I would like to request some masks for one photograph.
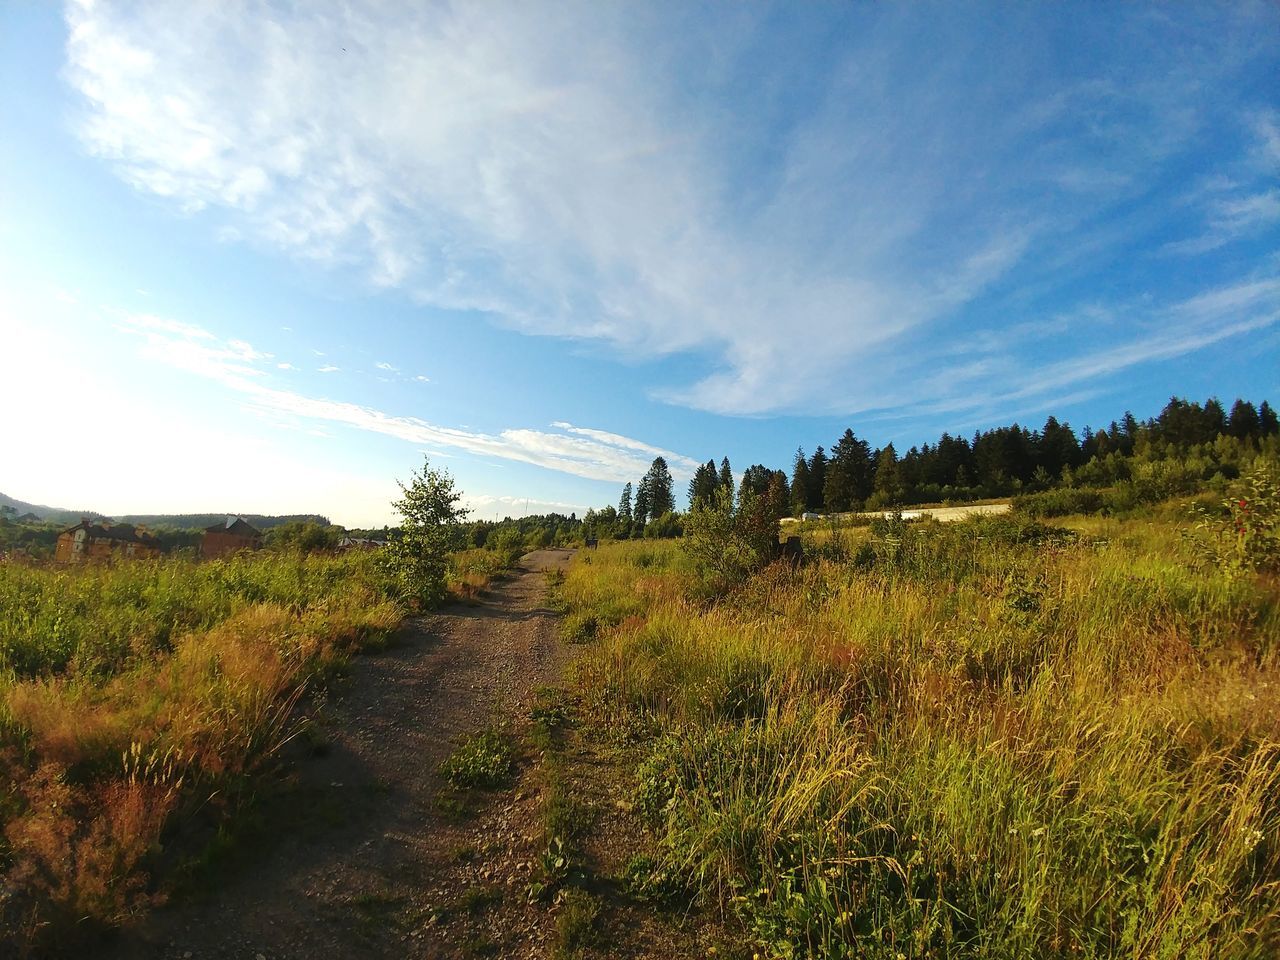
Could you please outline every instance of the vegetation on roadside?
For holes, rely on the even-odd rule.
[[[9,943],[61,946],[140,911],[161,888],[150,877],[176,865],[169,849],[177,835],[199,836],[234,812],[249,793],[253,775],[298,728],[302,718],[293,708],[307,685],[340,667],[352,651],[384,642],[405,611],[372,555],[329,557],[260,553],[204,563],[173,558],[66,570],[0,565],[0,869],[4,874],[0,920]]]
[[[596,618],[599,636],[575,666],[578,692],[597,729],[642,744],[649,757],[638,774],[635,808],[649,825],[649,849],[633,862],[632,887],[656,898],[690,899],[735,915],[768,957],[1270,956],[1280,950],[1280,591],[1269,561],[1277,515],[1271,459],[1263,458],[1222,490],[1227,505],[1204,508],[1197,529],[1186,498],[1116,517],[1073,516],[1052,527],[1022,512],[947,525],[886,520],[826,537],[802,567],[775,564],[707,595],[704,560],[678,544],[620,543],[578,558],[557,593],[572,616]]]
[[[0,952],[68,951],[162,900],[175,878],[215,859],[251,809],[284,744],[305,728],[324,696],[302,699],[345,665],[351,653],[384,644],[407,612],[439,603],[448,588],[482,583],[506,562],[506,556],[450,557],[460,513],[449,477],[426,466],[403,491],[404,527],[394,549],[335,554],[307,546],[319,536],[326,544],[333,532],[308,521],[283,526],[274,548],[201,563],[190,556],[66,567],[0,562],[0,944]],[[484,742],[456,772],[463,779],[488,779],[510,756]]]

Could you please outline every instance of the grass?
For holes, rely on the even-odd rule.
[[[227,822],[253,798],[253,781],[304,722],[303,693],[342,668],[351,652],[384,644],[404,614],[370,554],[327,557],[262,553],[206,563],[177,559],[66,569],[0,565],[0,871],[5,876],[0,904],[0,938],[13,947],[65,949],[96,930],[121,922],[141,911],[166,887],[165,878],[185,874],[183,840],[214,830],[215,842],[196,854],[194,863],[213,857]]]
[[[650,758],[638,773],[636,809],[649,823],[650,850],[632,866],[632,886],[658,897],[687,897],[737,916],[766,955],[779,957],[1270,956],[1280,950],[1280,589],[1272,576],[1235,577],[1193,563],[1185,551],[1179,514],[1158,509],[1128,519],[1072,518],[1053,528],[1018,515],[936,524],[883,525],[825,534],[801,568],[770,567],[727,596],[708,599],[677,544],[615,544],[578,559],[557,591],[571,614],[602,625],[574,670],[584,708],[600,731],[644,740]]]
[[[599,924],[602,907],[600,899],[578,888],[570,888],[565,894],[556,918],[556,938],[551,956],[557,960],[568,960],[581,954],[582,949],[596,943],[599,938]]]
[[[510,777],[514,763],[515,753],[513,746],[501,732],[490,729],[467,737],[441,765],[440,772],[454,787],[491,789],[504,785]]]

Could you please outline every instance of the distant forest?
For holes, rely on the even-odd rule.
[[[1016,424],[977,432],[970,438],[943,433],[937,442],[899,452],[894,443],[875,449],[848,428],[829,450],[820,445],[809,455],[798,448],[789,471],[756,463],[746,469],[736,487],[728,458],[699,465],[686,491],[690,510],[711,502],[718,492],[727,490],[739,503],[763,495],[792,515],[877,510],[900,505],[969,501],[1067,490],[1084,492],[1106,490],[1109,494],[1050,498],[1029,505],[1034,512],[1055,513],[1054,502],[1066,509],[1094,509],[1096,504],[1122,509],[1196,491],[1216,479],[1225,482],[1237,477],[1243,464],[1259,454],[1280,455],[1280,423],[1271,404],[1236,400],[1228,410],[1214,397],[1202,404],[1174,396],[1157,416],[1141,422],[1130,412],[1100,431],[1086,427],[1078,436],[1069,424],[1050,416],[1039,430]],[[590,512],[583,518],[589,534],[622,537],[679,535],[679,526],[667,463],[660,456],[637,486],[625,485],[618,506]]]

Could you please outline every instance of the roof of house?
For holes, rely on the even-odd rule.
[[[236,536],[256,538],[262,536],[261,532],[239,517],[228,516],[224,524],[215,524],[207,528],[205,533],[228,533]]]
[[[114,524],[102,523],[86,519],[82,519],[80,523],[62,531],[62,535],[69,534],[81,529],[85,530],[88,537],[94,539],[101,539],[138,543],[159,548],[160,542],[157,537],[147,532],[141,531],[129,524]]]

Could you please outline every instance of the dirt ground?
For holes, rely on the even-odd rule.
[[[555,934],[555,904],[529,901],[529,881],[545,838],[540,835],[537,756],[526,744],[512,787],[468,799],[470,811],[440,800],[449,791],[436,769],[465,735],[490,727],[506,729],[518,741],[538,686],[560,683],[571,650],[557,638],[555,613],[545,606],[546,571],[567,567],[572,551],[542,550],[526,556],[514,573],[496,582],[476,606],[455,605],[438,614],[409,622],[389,650],[354,660],[351,676],[336,684],[324,710],[323,743],[293,764],[295,782],[275,827],[269,824],[260,850],[251,851],[201,896],[184,896],[126,932],[102,955],[120,958],[202,958],[529,957],[549,957]],[[606,926],[627,925],[633,931],[600,955],[657,957],[683,954],[661,921],[623,916],[603,921]],[[608,776],[592,777],[589,756],[579,755],[607,824],[617,803]]]

